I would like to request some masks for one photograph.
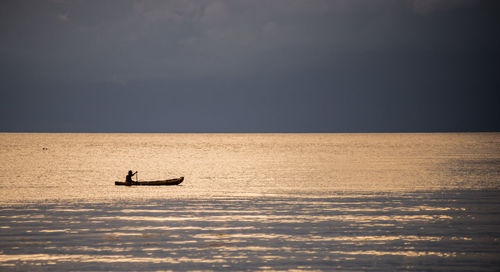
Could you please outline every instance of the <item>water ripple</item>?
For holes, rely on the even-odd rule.
[[[299,267],[303,270],[329,270],[334,267],[343,271],[384,263],[389,270],[421,270],[421,264],[439,265],[443,262],[454,264],[439,270],[462,270],[458,263],[468,263],[462,269],[476,265],[485,265],[493,269],[500,267],[500,262],[496,256],[500,247],[500,219],[476,205],[471,199],[489,199],[488,207],[496,207],[496,214],[500,214],[498,198],[491,197],[493,192],[471,191],[403,194],[345,196],[322,198],[246,198],[236,202],[232,199],[216,199],[151,200],[146,202],[120,203],[55,203],[6,206],[0,217],[0,267],[4,270],[14,269],[29,270],[34,267],[38,270],[145,270],[162,270],[167,265],[172,270],[249,270],[285,267]],[[422,195],[426,195],[426,205],[417,204]],[[400,263],[399,258],[404,258],[404,266],[390,266]]]

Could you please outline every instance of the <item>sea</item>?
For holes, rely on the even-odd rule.
[[[278,134],[158,134],[0,133],[0,271],[500,271],[500,133]],[[184,182],[177,186],[115,186],[114,181],[124,181],[128,170],[136,171],[139,182],[184,177]]]

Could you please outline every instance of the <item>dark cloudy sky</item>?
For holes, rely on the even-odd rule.
[[[138,1],[3,0],[0,7],[0,131],[75,132],[401,132],[424,131],[500,131],[500,1],[451,0],[319,0]]]

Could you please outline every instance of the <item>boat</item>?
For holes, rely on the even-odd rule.
[[[178,178],[165,180],[153,181],[135,181],[131,182],[115,181],[115,185],[135,186],[151,186],[170,185],[178,185],[183,182],[184,178],[185,177],[182,177]]]

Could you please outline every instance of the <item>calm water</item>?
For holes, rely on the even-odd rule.
[[[0,134],[0,270],[291,270],[435,270],[498,271],[500,267],[500,133],[447,134]],[[114,180],[124,180],[128,169],[139,170],[139,180],[153,180],[185,176],[182,186],[146,187],[114,186]]]

